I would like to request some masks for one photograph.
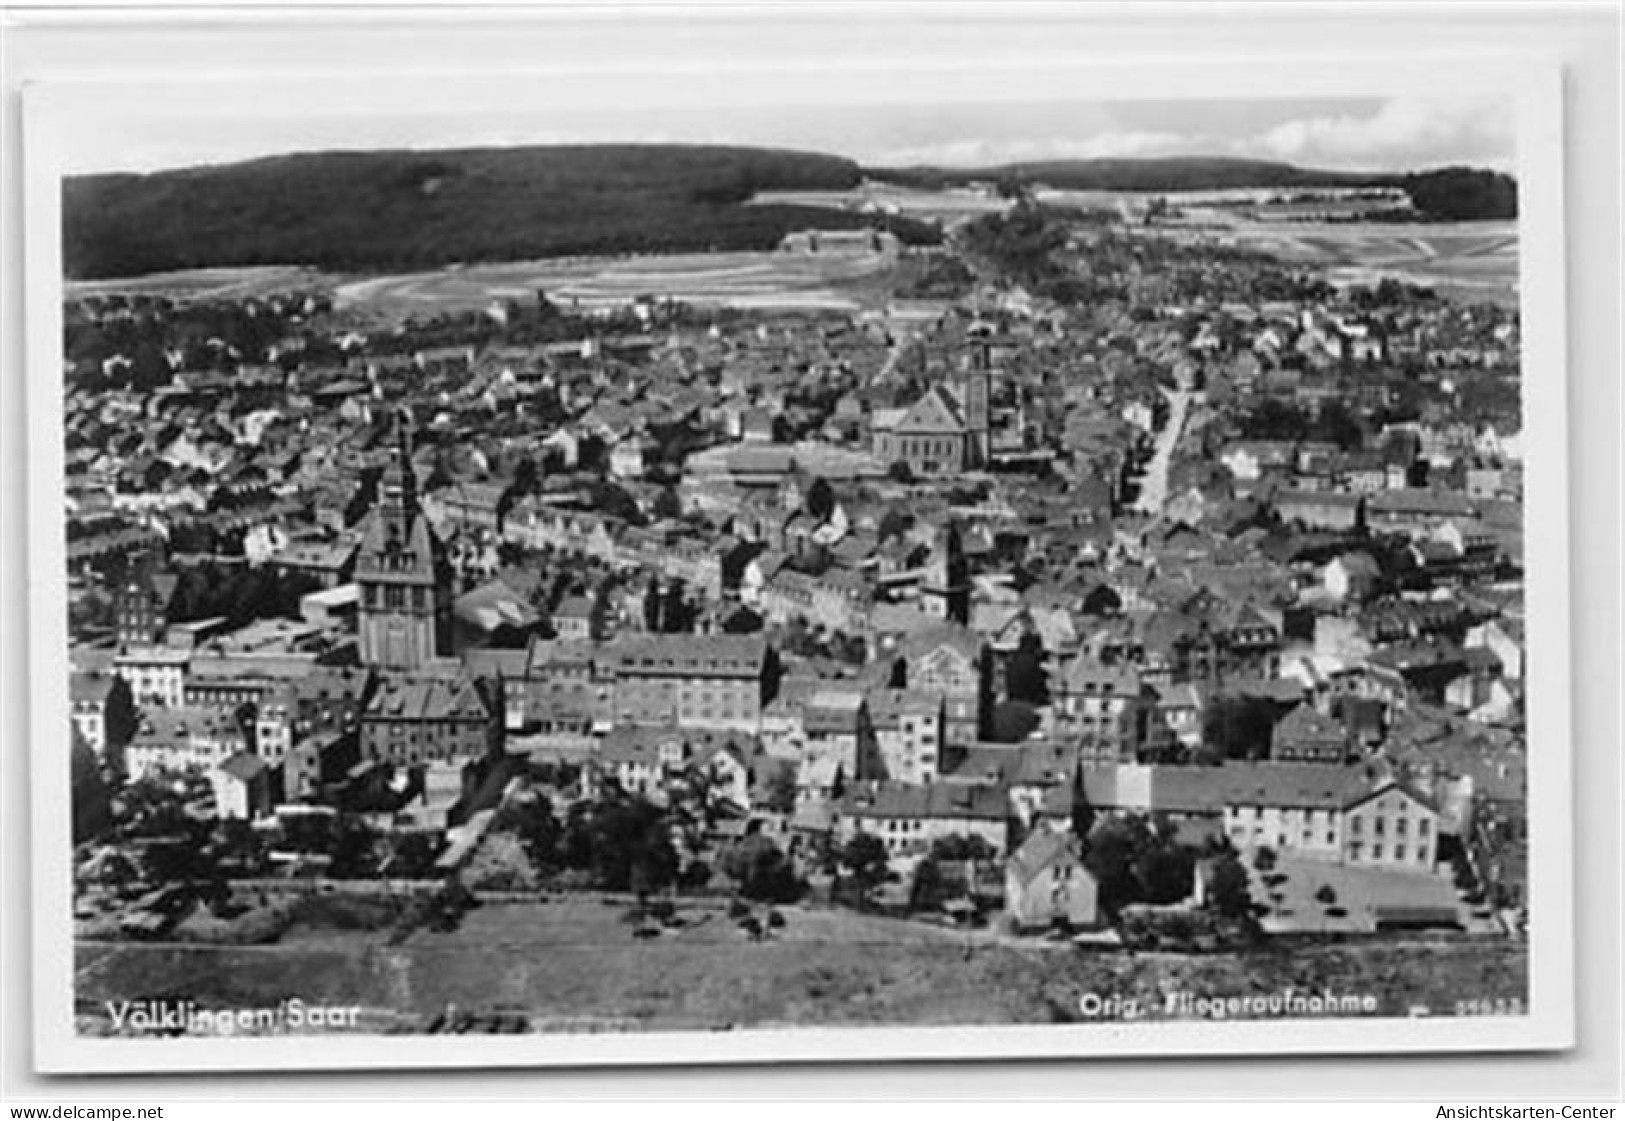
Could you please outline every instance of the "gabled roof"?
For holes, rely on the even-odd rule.
[[[220,770],[233,777],[245,782],[251,781],[267,770],[268,766],[265,760],[254,754],[245,751],[234,754],[220,765]]]
[[[1340,722],[1321,713],[1308,703],[1300,703],[1285,715],[1274,729],[1274,738],[1276,743],[1293,743],[1311,741],[1344,740],[1347,734]]]
[[[912,661],[922,659],[945,647],[952,649],[955,653],[969,661],[975,661],[982,654],[982,643],[979,637],[964,627],[951,623],[940,623],[932,627],[909,636],[902,645],[902,653]]]
[[[1007,862],[1007,871],[1014,875],[1018,883],[1025,885],[1045,869],[1057,864],[1065,864],[1082,869],[1081,846],[1072,834],[1046,828],[1038,828],[1033,831]]]
[[[849,816],[863,818],[934,819],[975,819],[1002,821],[1010,814],[1005,790],[997,786],[945,782],[923,785],[882,782],[867,782],[853,785],[840,800],[840,812]]]
[[[960,404],[950,389],[943,386],[937,386],[909,408],[894,428],[897,433],[959,433],[964,431],[966,424]]]

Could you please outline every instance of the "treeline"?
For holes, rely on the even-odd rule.
[[[1041,161],[972,169],[921,167],[867,170],[870,177],[931,190],[977,182],[994,184],[1005,196],[1014,196],[1017,187],[1041,184],[1056,189],[1161,192],[1255,188],[1400,187],[1406,192],[1416,213],[1426,220],[1447,221],[1514,218],[1517,214],[1516,180],[1501,172],[1456,166],[1406,174],[1361,173],[1302,168],[1279,162],[1212,157],[1172,157],[1149,159],[1102,159]]]
[[[804,228],[858,228],[879,224],[913,245],[937,242],[936,228],[915,221],[803,206],[745,204],[756,191],[775,189],[844,189],[859,183],[858,166],[826,155],[761,149],[695,146],[607,145],[414,153],[401,151],[312,153],[143,175],[123,174],[69,178],[63,187],[64,261],[71,279],[106,278],[199,267],[305,265],[335,271],[396,271],[466,263],[564,256],[774,248],[787,233]]]
[[[1487,170],[1462,167],[1450,167],[1405,176],[1401,182],[1415,209],[1426,218],[1444,221],[1508,219],[1518,217],[1517,182],[1509,175]]]
[[[1112,158],[1023,162],[978,169],[946,169],[927,167],[868,170],[869,176],[930,189],[981,181],[1003,184],[1037,183],[1064,190],[1177,191],[1304,186],[1384,186],[1384,176],[1303,168],[1279,162],[1218,157],[1194,157]]]
[[[223,617],[228,627],[237,628],[262,618],[298,617],[302,597],[323,587],[317,578],[301,573],[279,571],[270,566],[222,565],[207,561],[180,569],[178,582],[166,612],[167,622],[178,623]]]

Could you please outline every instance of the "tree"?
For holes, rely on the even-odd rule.
[[[948,895],[947,884],[938,861],[929,856],[920,860],[916,866],[910,889],[909,907],[911,911],[927,911],[939,908]]]
[[[463,873],[464,882],[473,890],[518,891],[534,890],[538,883],[535,871],[518,837],[511,832],[489,833],[479,846]]]
[[[563,829],[553,812],[551,802],[540,793],[532,792],[522,798],[509,801],[501,808],[492,824],[493,831],[511,832],[517,837],[532,865],[539,870],[556,867],[560,862]]]
[[[440,847],[430,832],[416,831],[396,833],[388,841],[385,858],[380,865],[380,873],[391,878],[406,879],[424,879],[432,876]]]
[[[1211,907],[1227,917],[1242,917],[1250,914],[1251,902],[1248,872],[1232,853],[1220,858],[1211,867],[1208,883],[1208,900]]]
[[[972,834],[952,834],[937,838],[932,844],[930,854],[932,858],[942,861],[989,861],[995,859],[997,854],[993,846],[980,835]]]
[[[659,808],[642,799],[623,799],[603,805],[592,815],[587,836],[587,859],[601,885],[612,890],[630,890],[642,894],[660,890],[675,881],[679,863],[665,816]]]
[[[378,486],[382,473],[382,467],[374,465],[364,468],[360,475],[356,489],[345,509],[344,520],[346,527],[354,526],[377,504]]]
[[[818,476],[809,486],[804,502],[804,507],[809,516],[819,523],[829,518],[834,511],[836,499],[833,489],[827,480]]]
[[[1040,726],[1040,720],[1032,704],[1023,701],[1009,700],[995,705],[991,718],[990,739],[1000,743],[1018,743],[1024,740]]]
[[[904,508],[890,507],[880,519],[876,532],[878,540],[885,541],[906,533],[914,524],[914,516]]]
[[[1142,896],[1142,886],[1135,872],[1136,865],[1153,847],[1155,840],[1146,819],[1136,816],[1101,819],[1088,836],[1084,863],[1099,885],[1099,900],[1102,908],[1114,911],[1126,904],[1139,901]]]
[[[1157,905],[1173,904],[1185,899],[1191,894],[1195,869],[1195,855],[1183,847],[1160,844],[1141,856],[1134,866],[1135,877],[1138,881],[1145,901]]]
[[[889,876],[889,861],[884,843],[879,837],[863,832],[857,832],[840,851],[839,862],[852,876],[858,885],[860,895],[865,899]]]
[[[683,509],[681,501],[674,487],[666,486],[658,493],[652,505],[653,516],[658,520],[676,519],[682,517]]]
[[[781,813],[792,813],[795,807],[797,791],[795,770],[788,766],[782,766],[775,770],[767,781],[765,803],[767,807]]]
[[[75,727],[72,734],[70,752],[71,826],[73,842],[77,843],[99,835],[107,829],[111,819],[110,800],[106,783],[103,779],[94,752]]]
[[[742,895],[756,901],[772,903],[792,902],[801,895],[803,887],[786,856],[771,839],[759,833],[744,838],[729,849],[722,858],[721,866],[723,873],[736,882]]]
[[[334,879],[355,878],[366,878],[376,873],[377,831],[357,817],[346,815],[340,818],[332,843],[331,858],[327,873]]]
[[[104,706],[104,735],[106,752],[110,757],[117,758],[139,729],[139,719],[130,686],[124,677],[115,675],[112,679]]]
[[[1205,745],[1222,752],[1229,759],[1259,759],[1268,757],[1275,720],[1275,705],[1265,698],[1242,696],[1218,696],[1211,699],[1204,716],[1203,740]]]

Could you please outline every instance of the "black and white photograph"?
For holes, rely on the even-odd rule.
[[[1555,70],[1496,64],[1369,67],[1339,83],[1306,64],[1090,65],[842,76],[759,69],[673,81],[485,73],[297,91],[228,77],[130,92],[49,83],[25,95],[30,215],[29,355],[31,784],[37,1037],[59,1071],[974,1056],[1536,1050],[1573,1043],[1572,884],[1560,117]]]

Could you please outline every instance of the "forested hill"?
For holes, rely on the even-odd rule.
[[[758,190],[845,190],[869,177],[926,187],[995,180],[1085,189],[1167,191],[1244,187],[1403,186],[1424,219],[1504,218],[1516,215],[1516,186],[1510,176],[1458,167],[1407,175],[1364,175],[1226,158],[1114,159],[1017,164],[981,169],[866,169],[840,156],[772,149],[675,145],[582,145],[493,149],[307,153],[182,170],[69,178],[63,187],[64,261],[69,279],[97,279],[189,268],[264,265],[302,265],[347,272],[391,272],[467,263],[581,255],[771,248],[794,229],[886,225],[909,243],[937,241],[936,228],[913,220],[824,207],[746,204]]]
[[[804,228],[862,226],[875,220],[858,214],[804,207],[743,205],[759,189],[842,189],[858,184],[861,170],[850,160],[820,154],[753,148],[648,145],[592,145],[498,149],[311,153],[159,173],[101,175],[68,179],[64,189],[64,261],[69,278],[90,279],[194,267],[293,264],[347,271],[392,271],[488,260],[510,260],[567,255],[773,247],[789,231]],[[933,231],[903,220],[887,220],[905,240],[930,240]]]

